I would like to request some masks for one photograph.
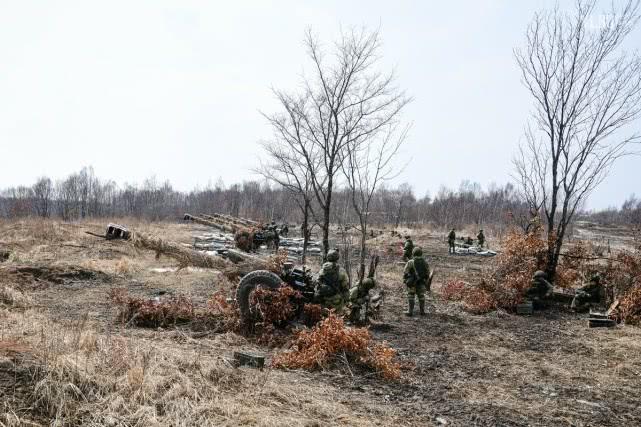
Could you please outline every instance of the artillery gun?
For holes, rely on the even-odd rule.
[[[261,224],[257,222],[241,218],[237,218],[226,215],[219,214],[196,216],[186,213],[182,219],[211,227],[223,232],[233,234],[235,242],[237,248],[247,252],[253,252],[263,245],[272,248],[278,249],[279,241],[279,235],[277,230],[272,226]]]
[[[296,308],[295,313],[296,317],[299,317],[303,310],[305,304],[314,303],[316,281],[310,269],[304,266],[294,268],[294,264],[288,262],[283,265],[283,269],[280,275],[270,271],[264,270],[258,270],[249,273],[242,278],[238,286],[236,293],[236,301],[240,310],[243,321],[250,321],[253,317],[251,302],[251,293],[258,288],[275,290],[283,286],[289,286],[300,293],[300,298],[291,299]],[[373,279],[375,276],[375,271],[379,261],[379,256],[373,256],[370,265],[367,277]],[[371,309],[378,310],[382,301],[382,293],[370,300],[373,305]],[[368,304],[364,308],[365,319],[367,320]]]

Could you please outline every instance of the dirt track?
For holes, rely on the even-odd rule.
[[[372,329],[376,338],[387,341],[396,349],[405,367],[399,382],[386,382],[370,373],[359,372],[352,366],[340,363],[332,370],[310,373],[297,371],[276,373],[265,380],[278,390],[304,386],[306,419],[300,419],[301,425],[579,425],[641,425],[638,390],[641,385],[641,329],[621,326],[613,329],[588,329],[585,317],[571,313],[564,306],[556,306],[545,312],[526,317],[497,312],[482,316],[469,315],[456,304],[439,300],[439,284],[453,276],[470,280],[490,261],[468,256],[448,256],[440,235],[424,232],[415,239],[425,248],[431,264],[438,272],[428,316],[407,318],[401,314],[405,306],[405,297],[400,282],[402,263],[390,262],[380,267],[380,280],[388,295],[381,318]],[[152,297],[160,292],[186,293],[202,304],[215,288],[229,289],[232,285],[217,274],[199,270],[160,273],[151,271],[152,267],[173,267],[171,260],[155,260],[152,254],[136,252],[116,242],[105,243],[84,239],[77,245],[43,247],[22,242],[12,247],[22,252],[20,262],[69,264],[105,273],[92,278],[72,277],[58,282],[21,279],[20,285],[33,298],[38,313],[66,328],[84,318],[100,333],[108,333],[120,327],[113,322],[113,309],[106,299],[112,286],[125,286],[133,293]],[[181,352],[197,351],[214,358],[226,357],[236,349],[252,349],[270,354],[271,350],[257,346],[240,337],[232,338],[206,335],[198,339],[189,338],[189,331],[173,330],[154,331],[130,328],[119,332],[140,342]],[[23,390],[34,385],[27,382],[5,403],[5,412],[26,400]],[[162,226],[174,238],[189,241],[189,228],[182,226]],[[270,405],[269,412],[300,411],[292,401],[283,401],[281,410]],[[277,418],[265,418],[248,424],[277,424]],[[16,361],[16,354],[5,351],[1,356]],[[8,323],[3,327],[2,336],[12,336]],[[339,409],[324,409],[325,398]],[[7,380],[0,369],[0,382]],[[81,238],[76,234],[71,236],[76,242]],[[343,414],[332,413],[340,409]]]

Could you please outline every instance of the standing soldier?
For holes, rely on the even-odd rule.
[[[483,248],[483,246],[485,242],[485,238],[483,230],[484,229],[480,229],[477,235],[478,244],[480,248]]]
[[[403,259],[404,261],[408,261],[412,256],[412,252],[414,248],[414,244],[410,236],[406,234],[405,238],[406,240],[404,244],[403,251]]]
[[[455,245],[456,235],[455,230],[456,229],[452,228],[449,233],[448,236],[448,254],[454,254],[455,252]]]
[[[334,249],[328,252],[327,257],[327,261],[322,266],[317,277],[317,282],[315,290],[315,300],[324,307],[330,309],[334,309],[337,313],[341,312],[348,297],[349,290],[348,285],[348,277],[344,270],[338,265],[339,255],[338,251]]]
[[[412,259],[407,262],[404,271],[403,279],[407,288],[408,306],[408,310],[404,313],[408,316],[412,317],[415,303],[415,296],[417,296],[419,301],[420,316],[425,315],[425,292],[428,291],[430,273],[428,264],[423,257],[423,253],[421,247],[415,247],[412,253]]]

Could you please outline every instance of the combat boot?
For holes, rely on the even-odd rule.
[[[419,305],[420,313],[418,313],[422,316],[424,316],[426,315],[425,308],[425,301],[423,300],[419,300]]]
[[[414,299],[412,298],[413,299],[408,299],[408,309],[404,314],[409,317],[412,317],[415,303]]]

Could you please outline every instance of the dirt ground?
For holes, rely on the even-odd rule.
[[[386,297],[380,319],[370,328],[376,339],[389,342],[403,364],[402,379],[390,382],[341,362],[333,368],[316,372],[232,368],[226,361],[236,349],[271,355],[280,350],[263,347],[235,334],[192,333],[188,328],[148,330],[117,323],[108,295],[113,287],[126,287],[130,293],[150,297],[171,293],[187,295],[201,305],[217,290],[229,292],[233,285],[219,272],[197,269],[175,270],[175,261],[133,248],[124,242],[107,242],[84,234],[85,229],[101,232],[105,223],[66,224],[31,221],[0,224],[0,249],[11,251],[8,259],[0,264],[0,287],[8,286],[18,293],[2,296],[0,307],[0,425],[88,425],[405,425],[418,426],[441,425],[539,425],[604,426],[641,425],[641,329],[627,326],[588,329],[586,315],[576,315],[560,304],[531,316],[518,316],[500,311],[478,316],[438,297],[441,284],[454,277],[472,282],[492,261],[488,258],[448,255],[442,232],[411,230],[417,244],[422,246],[436,274],[427,317],[403,317],[406,301],[401,280],[403,266],[397,253],[402,241],[386,232],[370,242],[386,254],[377,274]],[[191,244],[200,226],[188,224],[153,224],[121,220],[136,229],[158,234],[169,240]],[[623,246],[630,238],[618,229],[611,237],[612,246]],[[49,267],[47,274],[39,276],[25,269],[16,272],[15,266]],[[500,250],[500,242],[487,232],[491,248]],[[580,228],[575,236],[590,236],[591,228]]]

